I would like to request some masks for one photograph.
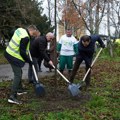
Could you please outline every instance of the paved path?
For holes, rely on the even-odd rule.
[[[6,80],[10,80],[13,79],[13,74],[12,69],[10,65],[11,64],[6,64],[4,65],[0,65],[0,81]],[[54,70],[53,72],[48,72],[49,70],[50,69],[46,68],[42,65],[42,72],[39,72],[38,75],[40,77],[42,77],[46,75],[53,75],[54,74]],[[22,80],[23,79],[28,79],[28,64],[25,64],[25,65],[22,70],[23,70]]]
[[[0,65],[0,82],[5,80],[9,80],[13,79],[13,74],[12,69],[10,65],[11,64],[7,64],[3,65]],[[48,73],[49,69],[44,67],[42,63],[41,69],[42,67],[42,72],[40,72],[38,73],[38,77],[48,76],[49,75],[53,75],[54,73],[54,69],[53,72],[49,72]],[[25,65],[22,70],[23,70],[22,80],[23,79],[28,79],[28,64],[25,64]],[[80,66],[82,67],[85,65],[83,64]]]

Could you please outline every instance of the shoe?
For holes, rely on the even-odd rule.
[[[35,82],[33,81],[29,81],[29,84],[33,84]]]
[[[23,92],[17,92],[17,95],[21,95],[26,94],[28,93],[25,91]]]
[[[23,90],[18,90],[17,95],[20,95],[27,94],[27,91],[26,91],[22,89]]]
[[[41,68],[40,67],[39,72],[42,72]]]
[[[18,105],[22,104],[22,102],[17,100],[16,98],[12,97],[11,96],[8,100],[8,103],[17,104]]]

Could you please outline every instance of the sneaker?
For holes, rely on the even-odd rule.
[[[29,81],[29,84],[34,84],[34,81]]]
[[[17,100],[16,98],[12,97],[11,96],[8,100],[8,103],[17,104],[18,105],[22,104],[22,102]]]
[[[26,91],[22,90],[23,91],[18,91],[17,94],[18,95],[28,94],[27,93]]]

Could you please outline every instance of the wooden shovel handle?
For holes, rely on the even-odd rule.
[[[56,69],[58,73],[59,73],[61,77],[63,77],[64,80],[70,84],[70,82],[61,72],[57,69]],[[55,70],[55,66],[53,65],[52,66]]]
[[[35,76],[36,82],[38,82],[38,78],[37,73],[35,69],[35,67],[32,63],[32,68]],[[29,56],[31,61],[33,62],[30,51],[28,51]]]
[[[102,47],[97,54],[91,65],[91,66],[87,71],[82,81],[85,81],[86,78],[91,69],[96,61],[98,57],[103,49]]]

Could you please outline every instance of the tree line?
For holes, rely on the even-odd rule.
[[[0,1],[0,33],[0,38],[4,40],[5,39],[10,39],[11,35],[11,31],[15,29],[20,26],[21,27],[25,27],[31,24],[35,24],[40,31],[42,35],[48,33],[46,32],[50,31],[52,32],[54,28],[55,27],[51,25],[51,21],[49,20],[45,14],[43,14],[43,8],[40,6],[43,4],[41,0],[40,2],[37,0],[2,0],[4,1]]]

